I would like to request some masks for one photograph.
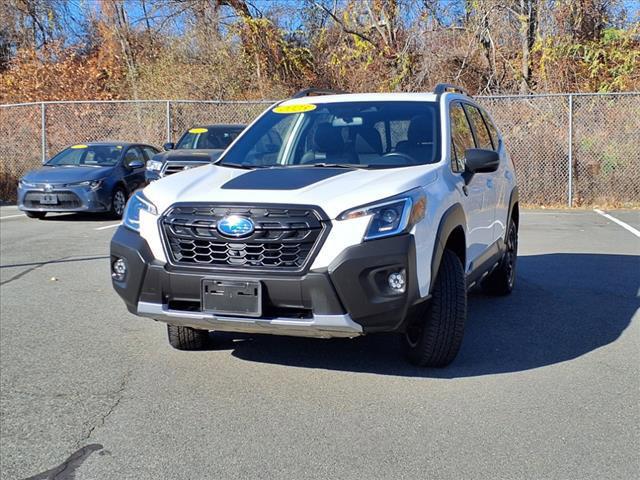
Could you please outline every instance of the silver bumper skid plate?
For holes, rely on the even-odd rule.
[[[324,338],[342,337],[352,338],[363,334],[362,327],[351,319],[348,314],[340,315],[314,315],[310,319],[288,318],[258,318],[219,316],[211,313],[171,310],[165,305],[146,302],[139,302],[137,308],[137,314],[173,325],[192,327],[197,329],[249,333],[301,336]]]

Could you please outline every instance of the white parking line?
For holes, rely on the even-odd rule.
[[[120,223],[116,223],[118,224],[114,224],[100,227],[93,229],[96,230],[103,230],[120,226],[122,224]]]
[[[636,236],[640,238],[640,231],[634,228],[622,221],[598,209],[594,209],[595,212],[624,228]]]
[[[23,217],[26,215],[22,214],[15,214],[17,215],[12,215],[4,216],[0,217],[0,220],[19,217]]]

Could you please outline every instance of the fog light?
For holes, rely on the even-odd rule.
[[[116,281],[122,281],[125,279],[127,272],[127,267],[125,259],[119,257],[112,265],[112,272],[111,277]]]
[[[405,271],[401,271],[392,273],[388,276],[388,284],[391,289],[396,292],[404,292],[406,286]]]

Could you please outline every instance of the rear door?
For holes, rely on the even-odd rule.
[[[493,207],[484,197],[492,195],[488,192],[487,179],[481,174],[476,174],[470,179],[468,184],[464,185],[464,179],[460,179],[464,193],[463,197],[463,204],[467,220],[467,260],[466,271],[470,270],[493,242],[493,230],[492,225],[494,216]],[[477,148],[468,117],[460,101],[455,101],[450,104],[452,155],[452,163],[451,167],[454,173],[462,177],[465,167],[465,151],[470,148]]]

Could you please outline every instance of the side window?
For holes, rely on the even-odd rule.
[[[495,126],[487,115],[483,110],[482,114],[491,136],[493,147],[493,149],[497,151],[499,148],[500,136]]]
[[[492,150],[493,148],[491,137],[479,109],[469,104],[465,104],[464,108],[473,126],[473,130],[475,134],[476,144],[477,148],[487,149]]]
[[[143,147],[144,155],[145,153],[146,160],[150,160],[152,157],[158,153],[156,150],[150,147]]]
[[[136,160],[140,160],[140,161],[144,162],[144,159],[142,153],[138,147],[133,147],[129,148],[125,155],[124,161],[124,165],[128,167],[130,163]]]
[[[452,103],[450,113],[451,127],[452,151],[451,167],[454,172],[461,172],[465,170],[464,154],[467,149],[475,147],[473,135],[465,113],[460,103]]]

